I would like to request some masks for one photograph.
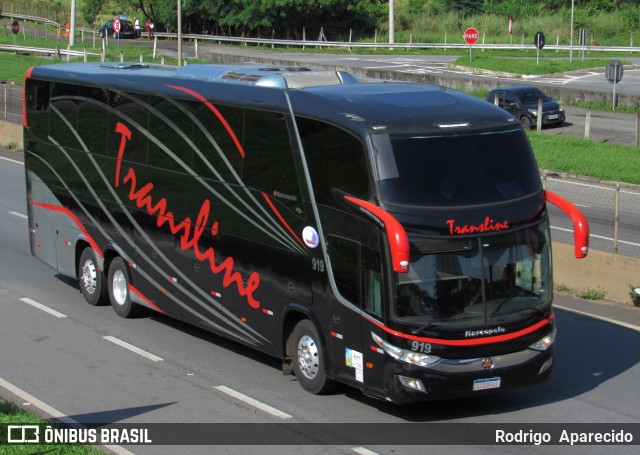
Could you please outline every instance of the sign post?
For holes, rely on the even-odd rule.
[[[616,86],[618,82],[620,82],[623,76],[623,66],[618,60],[614,60],[609,62],[605,70],[605,76],[608,81],[613,84],[613,88],[612,109],[615,110],[616,104]]]
[[[117,34],[118,40],[118,47],[120,43],[121,22],[119,18],[115,18],[117,19],[114,19],[113,24],[114,33]]]
[[[14,20],[11,26],[11,29],[14,36],[14,47],[16,44],[16,37],[17,35],[20,31],[20,25],[18,21],[16,20]]]
[[[540,31],[535,34],[534,41],[534,45],[536,46],[537,50],[537,66],[539,66],[539,64],[540,50],[544,47],[545,43],[545,36],[543,32]]]
[[[470,27],[465,30],[463,37],[466,43],[469,44],[470,56],[470,61],[472,61],[472,45],[476,43],[478,41],[479,37],[479,33],[477,29],[473,27]]]

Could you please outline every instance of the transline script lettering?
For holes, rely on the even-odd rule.
[[[194,224],[189,216],[177,224],[173,213],[167,210],[168,201],[163,197],[156,202],[152,199],[151,193],[154,188],[154,183],[148,183],[138,188],[137,178],[135,170],[130,167],[121,182],[129,185],[129,198],[139,208],[143,208],[151,215],[157,215],[156,222],[158,229],[167,224],[172,234],[177,235],[181,232],[180,243],[180,248],[185,251],[191,249],[199,261],[209,263],[211,272],[215,274],[223,274],[222,284],[226,288],[232,284],[236,285],[239,294],[247,299],[247,303],[253,308],[260,308],[260,302],[255,299],[253,295],[260,283],[260,275],[255,272],[251,273],[245,285],[239,272],[234,272],[234,257],[228,257],[220,264],[216,264],[214,249],[210,247],[204,251],[200,250],[199,241],[203,234],[208,223],[211,207],[209,199],[204,199]],[[119,122],[116,126],[116,132],[121,134],[121,139],[116,166],[115,183],[116,189],[120,184],[120,174],[122,160],[127,143],[131,138],[131,131],[127,126]],[[210,231],[212,236],[217,236],[219,225],[216,221],[212,223]]]
[[[477,233],[488,232],[508,229],[510,228],[508,219],[502,222],[496,222],[489,217],[486,217],[483,223],[475,225],[464,225],[460,226],[456,224],[455,220],[447,220],[446,222],[449,227],[449,231],[450,235],[457,235]]]

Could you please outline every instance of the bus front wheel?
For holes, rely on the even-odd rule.
[[[82,252],[78,264],[78,276],[80,289],[86,301],[91,305],[102,305],[107,303],[105,290],[106,286],[104,273],[99,269],[95,252],[91,247],[86,247]]]
[[[320,342],[320,338],[314,325],[309,319],[303,319],[295,327],[292,333],[292,362],[293,370],[302,387],[306,390],[314,394],[320,394],[328,392],[333,387],[333,381],[326,375],[325,360]]]
[[[120,257],[115,257],[110,265],[108,277],[109,291],[109,297],[112,305],[116,313],[123,318],[130,318],[136,316],[139,312],[140,307],[135,303],[131,301],[129,285],[130,280],[128,268],[126,262]]]

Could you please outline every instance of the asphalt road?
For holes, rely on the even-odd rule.
[[[350,423],[406,424],[411,423],[481,423],[495,425],[496,429],[514,422],[522,424],[553,423],[556,430],[571,429],[571,423],[598,423],[603,432],[623,423],[640,424],[640,396],[637,392],[640,372],[640,312],[631,306],[608,303],[596,304],[562,295],[555,296],[559,332],[554,376],[549,383],[537,387],[453,401],[397,406],[364,397],[359,391],[344,387],[329,396],[314,396],[304,392],[293,377],[283,376],[278,361],[190,326],[153,314],[130,320],[119,319],[110,307],[91,307],[84,302],[75,281],[61,276],[30,255],[25,210],[24,170],[21,163],[0,159],[0,382],[0,396],[31,408],[42,407],[61,418],[86,423],[115,422],[147,425],[151,423],[228,423],[238,425],[238,443],[251,443],[258,428],[249,423],[338,423],[327,432],[318,427],[308,435],[282,425],[276,428],[277,445],[174,446],[126,446],[129,451],[139,454],[209,453],[250,454],[387,454],[399,455],[421,453],[474,454],[478,453],[513,454],[512,446],[422,446],[381,443],[375,446],[366,444],[375,434]],[[518,447],[517,453],[598,453],[595,447],[528,446]],[[637,453],[636,446],[619,446],[607,449],[607,453]],[[343,445],[338,428],[354,437],[357,445]],[[301,437],[305,446],[286,445]]]

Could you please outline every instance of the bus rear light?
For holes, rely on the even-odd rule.
[[[400,375],[397,376],[400,382],[404,387],[422,392],[426,393],[426,389],[422,381],[419,379],[412,378]]]

